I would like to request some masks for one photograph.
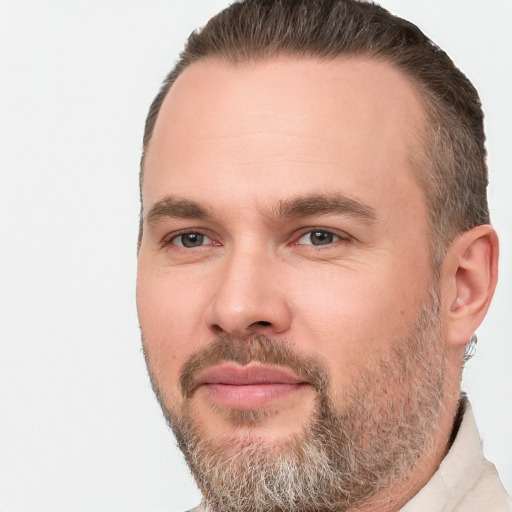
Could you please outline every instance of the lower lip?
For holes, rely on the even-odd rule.
[[[240,409],[253,409],[267,406],[282,398],[288,397],[298,392],[304,388],[305,384],[299,383],[269,383],[267,384],[233,385],[227,384],[204,384],[203,386],[211,399],[219,405],[226,407]]]

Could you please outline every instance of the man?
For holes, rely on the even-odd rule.
[[[465,355],[488,308],[496,284],[498,241],[489,219],[486,197],[487,176],[481,106],[475,89],[446,56],[413,25],[372,4],[350,0],[249,0],[233,4],[190,37],[187,47],[153,103],[147,119],[141,168],[142,207],[137,298],[144,348],[153,387],[203,495],[202,511],[385,511],[512,510],[493,466],[484,459],[470,406],[459,391]]]

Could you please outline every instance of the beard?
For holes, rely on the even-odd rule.
[[[339,402],[343,407],[336,406],[331,397],[329,374],[325,364],[319,358],[297,353],[289,344],[259,334],[240,341],[225,337],[192,355],[185,364],[180,379],[183,402],[175,411],[167,407],[155,376],[151,372],[150,360],[145,352],[152,384],[163,411],[203,495],[203,507],[209,512],[325,512],[334,510],[342,512],[369,503],[377,493],[407,479],[418,460],[427,450],[438,421],[442,399],[444,379],[444,346],[439,318],[439,301],[436,289],[433,285],[408,335],[395,341],[391,352],[379,357],[370,367],[359,368],[358,379],[343,391]],[[202,436],[194,414],[194,378],[203,369],[229,360],[244,366],[250,362],[288,367],[312,385],[316,391],[314,411],[303,430],[283,440],[269,441],[251,434],[221,440]],[[251,410],[226,410],[224,416],[235,426],[256,426],[272,413],[267,408]]]

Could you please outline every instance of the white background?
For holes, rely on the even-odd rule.
[[[151,392],[141,353],[134,297],[138,203],[137,176],[144,117],[166,71],[170,69],[189,32],[226,4],[225,0],[194,0],[175,2],[168,0],[4,0],[0,2],[1,141],[0,254],[0,512],[60,512],[177,511],[196,504],[199,498]],[[479,89],[486,113],[493,219],[502,239],[501,279],[494,303],[482,329],[476,357],[466,370],[464,386],[469,392],[479,424],[487,456],[497,464],[507,488],[512,492],[512,313],[512,239],[512,182],[510,168],[512,160],[511,49],[512,0],[385,0],[382,5],[416,23],[448,52]]]

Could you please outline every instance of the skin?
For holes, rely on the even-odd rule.
[[[321,359],[330,374],[332,399],[343,412],[343,390],[393,348],[394,340],[407,336],[434,277],[430,262],[425,194],[414,178],[410,155],[417,151],[425,116],[416,88],[388,63],[357,59],[318,61],[285,58],[235,66],[212,58],[193,64],[180,76],[165,99],[146,155],[142,195],[144,220],[138,267],[137,302],[145,349],[167,409],[177,412],[184,400],[178,381],[187,358],[226,334],[239,341],[255,333],[286,342],[296,352]],[[446,371],[442,409],[437,422],[435,437],[407,482],[399,482],[382,497],[394,511],[427,482],[446,452],[458,399],[463,347],[485,314],[496,280],[497,241],[491,227],[483,226],[454,241],[440,270],[441,320],[446,336]],[[307,384],[259,403],[255,397],[262,389],[249,390],[241,401],[229,394],[226,402],[202,386],[193,396],[193,416],[203,437],[220,440],[251,435],[273,444],[302,429],[313,409],[314,391]],[[304,211],[291,215],[277,215],[278,207],[304,197],[334,197],[348,199],[349,211]],[[244,401],[268,412],[258,424],[237,424],[225,411],[242,407]],[[184,232],[204,235],[202,246],[183,247]],[[311,232],[322,232],[329,243],[313,246]],[[182,199],[195,204],[209,214],[200,216],[189,207],[183,208]],[[364,213],[354,213],[355,202]]]

